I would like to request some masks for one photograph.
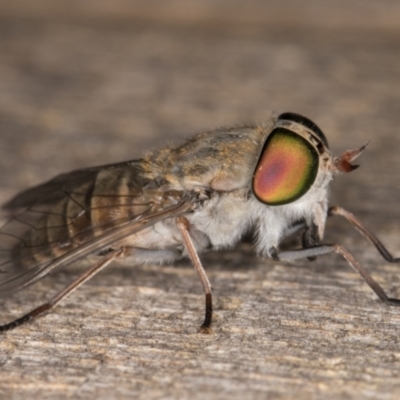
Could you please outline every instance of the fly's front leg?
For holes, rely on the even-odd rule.
[[[369,240],[376,248],[383,258],[389,262],[394,263],[400,263],[400,258],[394,258],[391,254],[376,236],[370,231],[365,227],[362,224],[353,214],[342,208],[337,206],[331,206],[328,211],[328,216],[342,216],[347,220],[360,232],[362,236]]]
[[[189,231],[190,225],[188,220],[184,217],[178,217],[176,220],[177,225],[181,233],[185,247],[191,260],[202,285],[203,291],[205,295],[205,318],[203,323],[200,328],[200,332],[205,333],[211,333],[212,313],[212,303],[211,286],[205,271],[202,265],[198,255],[196,249],[190,236]]]
[[[303,231],[301,238],[302,248],[304,249],[316,246],[320,243],[318,233],[318,227],[314,222],[309,227],[305,221],[301,221],[294,224],[286,231],[284,236],[287,237],[291,236],[301,231]],[[277,248],[270,248],[270,254],[273,259],[280,259],[277,255]],[[314,261],[316,258],[316,256],[308,256],[308,261]]]
[[[313,247],[319,244],[318,231],[318,227],[313,223],[312,222],[311,226],[306,227],[302,237],[302,244],[303,248],[308,248]],[[316,260],[316,256],[309,256],[307,260],[312,261]]]
[[[64,289],[50,300],[21,317],[9,323],[0,326],[0,332],[8,331],[31,320],[32,319],[41,315],[53,308],[74,291],[117,258],[122,256],[124,252],[123,248],[116,250],[109,253],[100,263],[96,264],[88,269]]]
[[[274,259],[285,261],[293,261],[297,259],[302,259],[326,254],[334,252],[342,255],[353,269],[360,274],[360,275],[381,300],[390,305],[400,306],[400,299],[392,298],[388,297],[384,290],[382,288],[368,273],[346,249],[342,245],[336,244],[323,244],[309,248],[290,251],[276,252],[273,255]]]

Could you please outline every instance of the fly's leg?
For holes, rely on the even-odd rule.
[[[328,212],[328,216],[341,216],[348,220],[361,234],[364,237],[370,241],[376,248],[385,260],[392,263],[396,263],[400,262],[400,258],[394,258],[391,254],[381,242],[373,233],[363,226],[361,222],[351,213],[340,207],[334,206],[329,208]]]
[[[114,260],[124,254],[124,249],[122,248],[109,253],[100,263],[96,264],[88,269],[64,289],[50,300],[21,317],[9,323],[0,326],[0,333],[14,328],[29,321],[34,318],[39,316],[53,308],[64,299],[88,280],[103,269]]]
[[[340,216],[344,218],[348,221],[359,231],[361,235],[372,243],[384,259],[389,262],[394,263],[400,263],[400,258],[396,258],[390,253],[382,242],[377,238],[375,234],[365,227],[353,214],[346,210],[340,207],[336,206],[331,206],[328,211],[328,217],[336,216]],[[308,227],[305,222],[299,222],[291,227],[287,232],[286,236],[292,235],[300,231],[305,229],[302,239],[303,248],[307,248],[312,246],[313,242],[312,235],[312,228]],[[318,243],[314,241],[314,245]]]
[[[390,305],[400,306],[400,299],[392,298],[388,297],[384,290],[382,288],[368,273],[346,249],[342,246],[338,244],[323,244],[305,249],[294,250],[292,251],[274,252],[272,254],[274,259],[285,261],[293,261],[297,259],[302,259],[310,257],[314,257],[334,252],[342,255],[351,267],[358,273],[381,300]]]
[[[185,247],[191,260],[202,285],[203,291],[205,295],[205,318],[203,323],[200,328],[200,333],[211,333],[212,313],[212,303],[211,286],[205,271],[202,265],[192,240],[190,236],[189,231],[190,225],[188,220],[184,217],[177,217],[176,222],[182,236]]]
[[[156,263],[171,262],[181,258],[181,252],[175,250],[169,249],[149,249],[127,246],[124,247],[123,262],[125,264],[131,264],[132,262],[139,263],[149,263],[147,262]]]
[[[313,223],[308,228],[307,226],[303,234],[302,239],[302,247],[304,248],[308,248],[313,247],[319,244],[318,231],[318,226]],[[316,256],[309,256],[308,259],[310,261],[314,261],[316,260]]]
[[[319,244],[318,229],[317,224],[316,226],[313,222],[309,227],[305,221],[300,221],[291,226],[285,233],[284,237],[288,237],[296,234],[301,231],[304,231],[301,237],[302,249],[313,247]],[[316,255],[307,257],[309,261],[313,261],[316,259]],[[276,253],[276,249],[270,249],[271,253],[273,259]]]

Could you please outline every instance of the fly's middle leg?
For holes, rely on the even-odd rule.
[[[212,307],[212,303],[211,286],[205,271],[202,265],[199,257],[190,235],[189,231],[190,227],[189,221],[184,217],[178,217],[176,220],[177,225],[181,233],[185,247],[192,262],[196,272],[201,282],[204,294],[205,294],[205,318],[203,323],[200,328],[200,332],[205,333],[211,333],[212,314],[213,310]]]

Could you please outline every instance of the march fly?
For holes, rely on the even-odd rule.
[[[0,231],[0,295],[6,295],[31,285],[50,273],[83,259],[88,259],[91,266],[52,299],[19,318],[0,327],[0,331],[9,330],[51,309],[72,292],[113,261],[124,260],[132,264],[147,262],[157,263],[170,262],[183,257],[189,257],[200,280],[205,297],[205,316],[200,331],[209,333],[212,320],[212,303],[211,286],[198,253],[234,246],[250,228],[255,232],[255,249],[260,256],[286,261],[315,257],[334,252],[340,254],[365,281],[381,300],[390,305],[400,305],[400,300],[388,297],[382,288],[341,244],[326,244],[323,239],[327,216],[342,216],[367,238],[388,262],[397,262],[375,235],[364,227],[354,215],[342,208],[328,206],[328,186],[336,174],[352,172],[357,166],[351,164],[363,151],[366,146],[346,151],[337,158],[331,155],[326,137],[316,124],[303,116],[293,113],[284,113],[267,124],[253,124],[215,130],[199,134],[180,146],[164,148],[153,152],[138,160],[74,171],[60,175],[45,183],[22,192],[3,206],[10,218]],[[280,252],[279,246],[283,239],[295,231],[302,235],[301,247]]]

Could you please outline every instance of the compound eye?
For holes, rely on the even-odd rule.
[[[283,128],[275,128],[268,137],[265,143],[258,162],[253,178],[253,191],[258,200],[268,205],[281,205],[290,203],[302,197],[312,186],[317,176],[319,163],[319,156],[315,148],[305,139],[293,131]]]

